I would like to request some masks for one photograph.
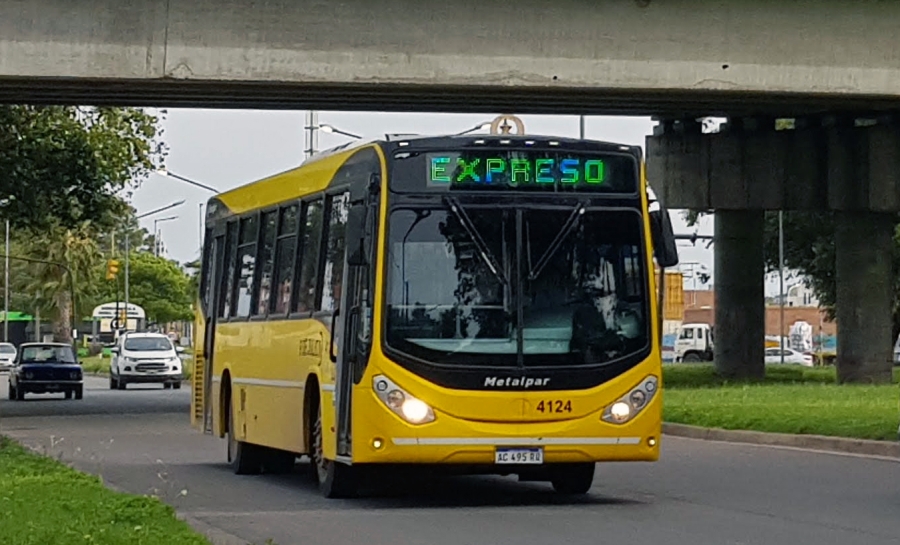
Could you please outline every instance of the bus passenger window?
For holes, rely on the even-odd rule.
[[[322,201],[318,200],[307,204],[301,236],[300,255],[296,256],[300,266],[297,298],[295,312],[309,312],[315,309],[315,303],[316,275],[318,267],[321,241],[323,208]]]
[[[256,215],[241,220],[237,262],[239,267],[235,288],[236,311],[233,315],[240,317],[246,317],[250,314],[253,277],[256,263],[256,251],[258,231],[258,223]]]
[[[233,286],[235,274],[235,251],[237,235],[237,222],[230,222],[227,226],[227,232],[224,252],[224,266],[222,271],[216,271],[220,274],[223,274],[220,286],[221,292],[219,314],[219,318],[226,318],[232,315],[233,295]]]
[[[293,270],[295,258],[296,232],[298,220],[299,206],[295,204],[284,208],[280,211],[281,217],[278,229],[278,236],[275,248],[275,264],[276,262],[274,301],[274,314],[285,314],[290,307]]]
[[[265,315],[268,309],[271,291],[271,280],[274,263],[274,248],[276,232],[276,224],[277,216],[275,210],[264,214],[262,217],[262,223],[264,232],[261,250],[258,255],[261,260],[261,274],[257,297],[257,303],[253,313],[255,315]]]
[[[334,311],[339,307],[340,303],[343,274],[345,243],[344,233],[349,211],[349,192],[332,197],[328,221],[328,239],[326,247],[325,266],[322,275],[322,282],[323,290],[321,310],[326,311]]]

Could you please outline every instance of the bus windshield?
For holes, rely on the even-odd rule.
[[[386,338],[389,347],[423,361],[444,365],[557,367],[606,364],[644,349],[649,343],[648,299],[641,217],[637,210],[603,209],[579,206],[475,206],[445,200],[443,206],[396,209],[390,214]]]

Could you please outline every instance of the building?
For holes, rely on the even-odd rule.
[[[836,324],[828,320],[824,311],[814,305],[789,305],[791,299],[787,298],[784,313],[784,330],[780,333],[784,336],[789,335],[791,326],[798,321],[805,321],[813,327],[813,336],[819,336],[832,337],[836,335]],[[713,290],[685,290],[683,297],[685,310],[683,321],[687,323],[706,323],[714,325],[715,319],[715,295]],[[781,317],[781,307],[777,304],[766,304],[765,329],[765,334],[771,336],[778,336]],[[809,295],[801,289],[796,289],[794,302],[804,302]],[[813,303],[819,303],[812,297]]]

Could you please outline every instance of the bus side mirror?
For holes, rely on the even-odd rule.
[[[345,239],[347,246],[347,261],[350,266],[363,266],[367,265],[367,258],[365,244],[365,226],[367,211],[367,207],[365,202],[358,202],[351,205],[349,210],[345,233]]]
[[[650,219],[653,248],[656,260],[660,267],[665,268],[674,267],[679,263],[679,259],[677,249],[677,245],[670,217],[666,209],[660,206],[658,201],[650,204]]]

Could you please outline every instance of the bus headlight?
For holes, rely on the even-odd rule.
[[[374,391],[382,402],[396,414],[411,424],[423,424],[433,421],[435,417],[433,410],[429,405],[411,395],[383,375],[379,375],[373,378]]]
[[[623,396],[610,405],[606,407],[601,417],[603,421],[616,424],[622,424],[631,420],[645,407],[646,407],[655,395],[658,389],[658,380],[656,376],[652,375],[646,377],[636,386]]]

